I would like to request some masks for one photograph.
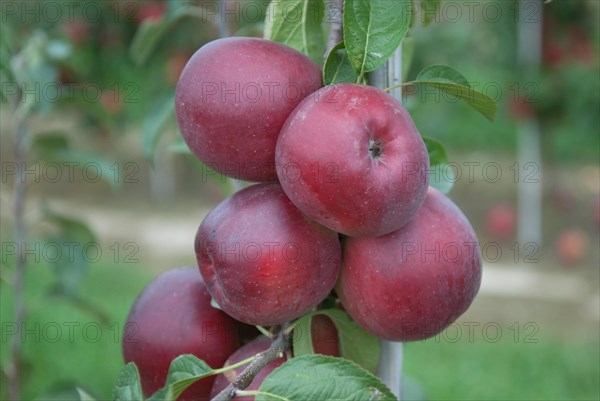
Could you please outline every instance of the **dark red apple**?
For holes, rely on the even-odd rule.
[[[380,236],[399,229],[415,214],[423,202],[427,190],[429,161],[427,150],[410,116],[401,103],[385,92],[373,87],[353,84],[342,84],[323,88],[307,98],[295,109],[282,130],[276,149],[276,166],[279,179],[286,194],[303,213],[329,228],[349,236],[362,237]]]
[[[260,336],[253,341],[243,346],[232,354],[227,360],[224,366],[229,366],[247,359],[258,354],[268,349],[271,342],[266,336]],[[240,375],[247,365],[224,373],[217,376],[212,389],[211,395],[211,399],[213,398],[224,389]],[[260,371],[246,390],[258,390],[260,386],[267,376],[276,368],[283,364],[287,359],[286,355],[269,363]],[[236,397],[232,400],[239,401],[247,401],[254,400],[254,397]]]
[[[312,317],[311,324],[311,337],[313,348],[315,353],[336,357],[340,357],[339,338],[337,329],[331,319],[325,315],[319,314]]]
[[[492,206],[487,212],[485,222],[487,231],[497,238],[505,240],[511,237],[515,233],[516,227],[516,213],[514,209],[511,205],[504,203],[499,203]]]
[[[142,387],[145,395],[149,396],[164,385],[169,366],[172,360],[182,354],[194,354],[213,368],[221,367],[229,355],[239,347],[238,323],[223,312],[209,305],[211,298],[196,267],[189,267],[170,270],[160,275],[145,288],[134,303],[127,319],[122,346],[125,362],[135,362],[140,372]],[[196,383],[186,390],[178,400],[187,400],[202,401],[207,400],[215,377],[208,377]]]
[[[332,290],[340,270],[341,250],[338,234],[307,218],[291,203],[278,183],[263,183],[243,189],[225,200],[209,213],[200,226],[196,236],[195,249],[200,270],[211,294],[223,310],[237,320],[250,324],[269,326],[282,323],[298,317],[320,303]]]
[[[233,37],[215,40],[203,46],[191,58],[185,67],[176,88],[175,106],[178,123],[184,139],[193,153],[213,170],[232,177],[252,181],[268,181],[276,179],[274,155],[277,138],[284,123],[295,107],[308,95],[322,86],[321,71],[311,60],[300,52],[278,43],[258,38]]]
[[[453,202],[433,188],[429,188],[424,204],[410,222],[399,230],[379,238],[346,238],[343,247],[343,264],[337,291],[343,306],[352,318],[367,331],[381,338],[396,341],[411,341],[424,339],[435,335],[447,327],[467,310],[477,293],[480,285],[482,261],[476,236],[467,219]]]

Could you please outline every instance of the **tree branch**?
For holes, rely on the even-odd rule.
[[[268,349],[258,354],[254,359],[243,371],[238,377],[210,401],[230,401],[235,397],[238,390],[243,390],[249,386],[260,371],[269,363],[277,359],[290,347],[291,341],[291,333],[288,329],[290,323],[283,324],[279,333]]]
[[[14,100],[15,124],[15,131],[13,151],[15,158],[16,170],[13,205],[14,209],[14,240],[18,247],[18,254],[15,265],[15,272],[13,278],[14,310],[14,317],[16,326],[20,330],[25,320],[24,282],[26,227],[24,215],[26,182],[22,171],[25,167],[26,158],[25,151],[25,139],[27,135],[27,130],[25,124],[25,118],[20,107],[22,100],[22,94],[19,88]],[[10,400],[21,401],[20,373],[21,367],[21,353],[22,343],[20,334],[14,334],[11,342],[10,361],[7,373],[9,377],[8,384]]]
[[[337,44],[343,40],[343,8],[344,0],[329,0],[327,4],[328,6],[327,14],[327,18],[330,22],[330,30],[325,53],[324,61],[329,53]]]

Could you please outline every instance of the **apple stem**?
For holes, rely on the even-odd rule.
[[[258,373],[269,363],[281,357],[291,345],[291,334],[288,329],[292,322],[288,322],[283,324],[277,336],[273,341],[268,349],[256,355],[249,364],[237,378],[210,401],[230,401],[241,391],[247,388],[252,382]]]

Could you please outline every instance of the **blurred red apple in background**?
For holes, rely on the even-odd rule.
[[[156,22],[160,20],[167,11],[167,5],[165,1],[159,0],[144,0],[138,4],[137,11],[135,15],[135,21],[138,26],[145,21]]]
[[[576,228],[570,228],[563,231],[558,237],[555,242],[555,249],[560,262],[565,266],[575,266],[582,263],[584,260],[589,248],[589,238],[583,230]]]
[[[485,222],[486,230],[497,239],[506,240],[512,237],[515,233],[517,221],[516,217],[516,213],[512,205],[505,203],[498,203],[491,207],[486,214]]]

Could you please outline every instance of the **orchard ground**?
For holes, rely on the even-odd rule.
[[[485,258],[482,288],[473,305],[463,317],[440,335],[426,341],[406,344],[407,399],[417,399],[423,389],[431,400],[566,399],[598,399],[600,302],[597,241],[598,235],[590,205],[599,168],[587,165],[557,170],[544,167],[544,185],[549,188],[544,207],[545,243],[541,249],[516,242],[514,233],[507,238],[496,238],[484,224],[488,208],[500,200],[515,205],[516,191],[514,162],[485,154],[464,154],[456,160],[455,171],[462,170],[451,196],[471,220],[479,236]],[[155,198],[147,196],[153,184],[147,163],[138,161],[137,182],[123,184],[122,192],[113,193],[108,185],[77,176],[71,181],[65,177],[60,183],[40,182],[32,187],[29,201],[32,207],[43,199],[53,208],[88,222],[97,235],[98,244],[73,244],[73,251],[89,259],[91,268],[81,293],[92,307],[82,308],[60,298],[46,298],[42,292],[53,279],[47,263],[53,251],[46,245],[30,253],[26,280],[30,315],[24,328],[12,326],[11,291],[2,281],[2,362],[7,361],[10,333],[21,335],[28,364],[24,375],[25,399],[70,399],[61,389],[80,384],[99,399],[108,399],[115,375],[122,365],[119,339],[123,334],[125,317],[134,299],[147,282],[165,269],[194,264],[193,238],[204,216],[222,197],[223,185],[211,180],[204,182],[196,171],[188,175],[184,172],[191,162],[175,158],[169,165],[179,178],[168,187],[154,187]],[[584,258],[577,266],[565,267],[558,264],[554,242],[562,227],[581,226],[589,241]],[[7,216],[3,216],[3,278],[11,259]],[[567,195],[554,194],[553,187],[560,187]],[[1,202],[8,202],[9,193],[4,191]]]

